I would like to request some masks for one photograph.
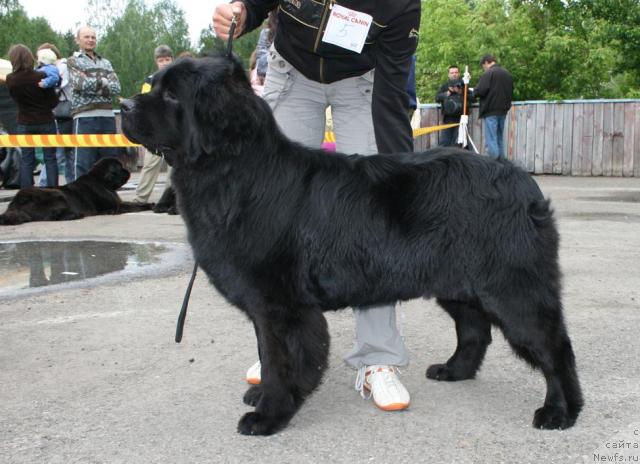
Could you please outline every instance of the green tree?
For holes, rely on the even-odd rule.
[[[214,34],[212,28],[211,27],[201,30],[200,36],[196,47],[198,54],[202,55],[214,50],[223,50],[225,46],[225,42],[223,41]]]
[[[0,0],[0,17],[16,9],[20,8],[20,3],[16,0]]]
[[[98,43],[98,52],[106,58],[110,60],[119,77],[121,83],[123,96],[129,96],[139,92],[145,77],[156,71],[153,54],[155,47],[161,44],[167,44],[177,54],[190,48],[188,28],[183,11],[171,0],[162,0],[155,4],[153,8],[148,8],[142,0],[130,0],[126,6],[122,15],[114,20],[112,24],[107,28],[105,36]]]
[[[261,28],[258,28],[253,31],[244,35],[233,41],[233,52],[241,58],[245,67],[248,68],[251,55],[254,51],[258,41]],[[214,50],[226,50],[227,43],[215,36],[211,28],[202,29],[198,43],[197,50],[200,55],[206,54]]]
[[[636,12],[640,13],[637,0],[582,0],[580,4],[559,0],[431,0],[423,3],[421,34],[418,52],[417,79],[418,93],[422,101],[433,101],[436,90],[446,79],[446,69],[450,64],[469,65],[472,76],[472,87],[482,71],[477,60],[484,54],[491,53],[514,75],[516,100],[587,98],[637,96],[640,87],[638,83],[640,47],[636,38],[640,33],[640,25],[633,24]],[[595,5],[626,3],[629,21],[635,26],[627,27],[622,14],[606,14]],[[631,39],[623,46],[623,38]],[[619,37],[611,33],[618,30]]]
[[[72,53],[77,50],[76,37],[76,32],[71,30],[67,30],[69,31],[65,32],[62,38],[63,41],[60,48],[61,53],[65,56],[71,56]]]
[[[606,86],[609,92],[617,96],[640,97],[640,2],[636,0],[574,0],[569,2],[569,7],[577,19],[586,17],[599,24],[599,32],[603,45],[610,50],[617,52],[617,56],[613,76]]]
[[[5,57],[11,45],[21,43],[27,46],[34,52],[41,43],[48,42],[58,45],[63,42],[62,35],[54,31],[46,19],[41,17],[30,19],[20,4],[14,0],[0,0],[0,55]]]
[[[87,0],[87,4],[85,8],[86,20],[85,24],[93,28],[99,37],[104,35],[117,18],[121,17],[128,3],[128,0]]]
[[[417,52],[416,69],[416,84],[418,96],[421,102],[433,102],[438,88],[447,78],[447,68],[451,65],[458,65],[464,69],[464,65],[477,62],[475,47],[473,45],[470,33],[474,19],[471,8],[465,0],[432,0],[422,3],[422,11],[419,44]]]

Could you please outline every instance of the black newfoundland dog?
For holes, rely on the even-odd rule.
[[[243,434],[269,435],[283,428],[318,385],[327,366],[329,336],[323,311],[433,297],[454,318],[458,340],[456,351],[446,363],[430,365],[425,375],[430,379],[452,381],[474,378],[491,340],[491,324],[500,327],[516,354],[543,372],[548,387],[544,405],[534,412],[534,427],[559,430],[574,425],[583,404],[572,348],[563,320],[557,232],[548,202],[528,174],[506,161],[496,161],[457,149],[443,148],[427,152],[371,156],[331,154],[295,143],[282,136],[266,102],[254,95],[240,61],[222,56],[181,60],[160,74],[151,92],[122,102],[123,126],[126,136],[165,156],[174,168],[172,180],[196,260],[219,292],[251,318],[257,335],[262,369],[262,385],[250,387],[243,400],[256,408],[242,417],[237,428]]]
[[[120,161],[114,158],[106,158],[97,162],[88,173],[80,177],[75,181],[58,188],[42,188],[32,187],[21,189],[10,203],[6,212],[0,216],[0,225],[13,225],[36,221],[57,221],[79,219],[87,216],[113,214],[119,214],[150,210],[154,204],[140,204],[132,202],[123,202],[119,197],[116,191],[126,183],[130,176],[129,171],[125,169]]]

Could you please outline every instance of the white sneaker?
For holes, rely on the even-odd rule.
[[[394,411],[407,409],[410,403],[410,395],[399,379],[396,373],[397,368],[393,366],[379,365],[371,365],[369,366],[364,366],[359,370],[355,385],[355,389],[360,392],[362,398],[367,398],[364,390],[368,391],[377,407],[385,411]]]
[[[246,382],[252,385],[257,385],[261,384],[261,365],[260,361],[258,361],[248,369],[246,375]]]

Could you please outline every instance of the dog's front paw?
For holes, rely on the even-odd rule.
[[[169,207],[165,204],[158,203],[154,205],[152,209],[154,213],[164,213],[168,211]]]
[[[244,435],[270,435],[278,431],[286,424],[263,415],[263,414],[255,412],[249,412],[242,417],[238,424],[238,432]]]
[[[167,211],[168,214],[171,215],[177,215],[179,214],[178,210],[176,206],[171,206]]]
[[[243,402],[248,405],[255,407],[258,403],[262,395],[263,391],[261,386],[251,386],[245,393],[243,397]]]
[[[429,367],[426,372],[426,378],[442,381],[456,381],[472,379],[475,375],[474,371],[470,371],[469,369],[465,369],[461,366],[457,366],[448,364],[434,364]]]
[[[540,429],[565,429],[574,425],[575,419],[571,418],[566,410],[562,408],[546,405],[536,410],[534,415],[533,424],[534,427]]]
[[[459,380],[454,374],[451,368],[445,364],[435,364],[430,366],[429,366],[426,372],[426,377],[430,379],[441,381],[450,381]]]

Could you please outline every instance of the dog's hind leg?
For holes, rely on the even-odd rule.
[[[474,304],[464,302],[438,299],[438,303],[448,312],[455,321],[457,337],[457,347],[454,353],[446,363],[431,365],[426,372],[427,378],[438,380],[453,381],[469,379],[473,378],[480,367],[485,355],[488,345],[492,342],[490,322],[480,307]]]
[[[259,337],[262,372],[262,380],[258,391],[252,391],[253,399],[258,398],[255,410],[244,415],[238,425],[238,432],[247,435],[270,435],[284,428],[295,414],[306,398],[320,383],[323,374],[327,366],[329,347],[329,337],[326,320],[321,311],[308,308],[293,314],[288,313],[283,317],[284,309],[279,309],[257,316],[255,320]]]
[[[257,406],[258,403],[262,395],[262,384],[256,385],[251,385],[248,389],[243,396],[243,402],[248,405],[253,407]],[[260,352],[260,333],[258,325],[252,320],[254,327],[254,329],[258,343],[257,350],[258,348],[259,359],[262,360],[262,355]]]
[[[535,303],[522,297],[513,297],[509,299],[502,298],[491,303],[491,311],[495,310],[502,331],[515,352],[533,367],[542,370],[546,381],[547,389],[544,405],[534,412],[533,426],[541,429],[565,429],[573,426],[583,405],[583,400],[575,365],[575,358],[562,316],[561,304],[557,299],[555,303]]]

